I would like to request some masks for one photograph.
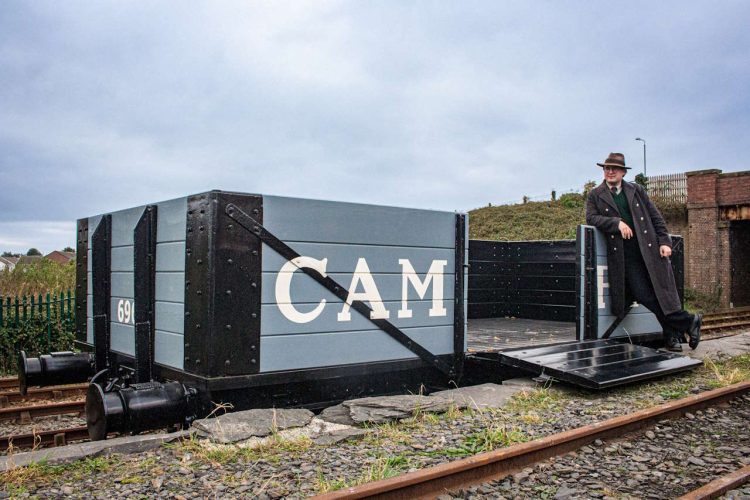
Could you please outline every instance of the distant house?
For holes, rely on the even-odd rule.
[[[17,264],[31,264],[40,261],[43,257],[40,255],[34,255],[30,256],[24,255],[19,258]]]
[[[66,264],[72,260],[75,260],[76,256],[76,252],[69,252],[59,251],[55,250],[44,257],[45,258],[51,260],[60,264]]]
[[[0,257],[0,271],[6,270],[12,271],[15,267],[15,266],[19,259],[18,257]]]

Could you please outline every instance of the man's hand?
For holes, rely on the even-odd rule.
[[[621,221],[619,224],[618,229],[620,230],[621,234],[624,239],[629,239],[633,237],[633,233],[631,229],[625,222]]]
[[[661,245],[659,249],[660,250],[660,254],[662,258],[667,258],[671,256],[672,252],[672,248],[666,245]]]

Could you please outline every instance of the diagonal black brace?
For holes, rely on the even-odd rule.
[[[603,334],[601,338],[604,339],[608,339],[617,328],[631,310],[632,306],[628,306],[624,313],[616,317],[608,328]]]
[[[427,363],[450,377],[454,376],[453,368],[448,364],[416,342],[387,320],[383,319],[375,319],[371,318],[372,309],[360,301],[353,301],[350,306],[364,317]],[[280,240],[249,215],[230,202],[225,208],[225,213],[241,226],[289,261],[299,258],[300,254]],[[328,276],[324,276],[312,269],[304,267],[299,269],[309,276],[344,302],[348,300],[348,290]]]

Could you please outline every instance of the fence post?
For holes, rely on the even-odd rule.
[[[27,297],[24,295],[22,298],[22,318],[24,322],[27,320]]]
[[[15,314],[15,318],[14,327],[18,327],[20,312],[20,305],[18,297],[19,296],[15,296],[14,303]]]
[[[0,296],[0,328],[4,327],[4,302],[3,297]]]
[[[67,290],[66,299],[66,303],[67,311],[66,320],[71,320],[73,319],[73,315],[72,313],[73,309],[72,305],[71,290],[69,289]]]
[[[39,293],[38,298],[38,311],[40,318],[43,317],[43,297],[42,293]]]
[[[31,304],[30,309],[31,313],[30,314],[30,318],[33,319],[34,317],[36,306],[35,296],[32,294],[30,298],[30,302]]]
[[[51,298],[49,292],[47,292],[46,299],[46,313],[47,319],[46,317],[47,327],[47,335],[48,349],[50,348],[51,342]]]

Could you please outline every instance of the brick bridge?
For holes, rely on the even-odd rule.
[[[720,169],[687,172],[687,195],[688,223],[686,285],[705,293],[719,296],[721,307],[733,307],[750,306],[750,171],[723,173]]]

